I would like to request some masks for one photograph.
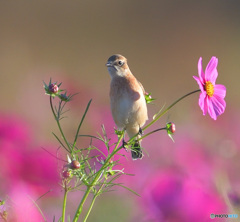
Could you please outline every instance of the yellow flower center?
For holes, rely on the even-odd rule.
[[[208,96],[212,97],[214,94],[214,88],[213,84],[209,81],[207,81],[205,85],[205,89]]]

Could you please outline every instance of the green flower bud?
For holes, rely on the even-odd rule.
[[[166,129],[168,134],[172,134],[176,131],[176,127],[174,123],[170,122],[169,121],[166,125]]]
[[[63,94],[58,95],[58,96],[61,100],[66,102],[70,101],[70,97],[65,94],[67,93]]]

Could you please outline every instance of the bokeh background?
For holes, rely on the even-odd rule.
[[[203,57],[204,68],[213,55],[219,58],[217,83],[227,86],[226,112],[215,121],[208,116],[203,116],[198,104],[198,94],[193,95],[180,103],[159,121],[153,128],[163,127],[167,121],[173,121],[178,128],[174,136],[175,144],[170,140],[165,132],[158,133],[143,141],[143,146],[149,154],[139,161],[123,160],[125,172],[135,174],[135,178],[124,176],[119,180],[140,194],[140,198],[120,188],[113,192],[103,195],[97,201],[88,221],[113,221],[118,222],[127,221],[211,221],[209,213],[222,214],[236,214],[240,201],[239,195],[240,145],[239,135],[240,131],[239,75],[240,65],[240,3],[236,1],[213,0],[209,1],[170,1],[150,0],[114,1],[106,0],[98,1],[74,0],[70,1],[54,0],[49,1],[11,0],[0,0],[0,90],[1,94],[0,113],[0,158],[1,162],[0,179],[0,199],[6,199],[6,205],[1,210],[9,211],[9,218],[24,212],[27,216],[26,205],[30,210],[28,219],[21,217],[20,221],[41,221],[38,212],[32,213],[33,207],[31,200],[35,200],[49,221],[53,221],[54,216],[58,220],[61,214],[62,191],[58,183],[60,163],[47,152],[57,153],[58,145],[51,132],[58,132],[49,105],[49,97],[44,95],[43,81],[48,82],[51,77],[53,81],[63,82],[62,87],[70,93],[78,93],[69,105],[68,119],[63,120],[64,129],[67,135],[72,138],[88,101],[94,99],[81,132],[94,135],[101,130],[101,124],[105,125],[109,137],[115,138],[113,121],[111,116],[108,96],[110,79],[105,64],[109,56],[118,52],[127,57],[132,71],[145,88],[156,100],[153,105],[149,105],[149,119],[164,105],[168,105],[181,96],[198,88],[192,76],[197,74],[197,64],[199,57]],[[82,193],[70,194],[66,213],[72,217]]]

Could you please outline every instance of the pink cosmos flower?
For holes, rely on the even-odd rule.
[[[198,62],[198,71],[199,77],[193,76],[193,77],[197,82],[201,91],[201,93],[199,99],[199,105],[203,112],[203,115],[206,115],[207,111],[209,113],[210,117],[216,120],[218,115],[219,116],[225,111],[226,103],[224,99],[226,95],[226,87],[223,85],[215,84],[218,74],[217,70],[218,60],[216,57],[212,57],[206,68],[204,73],[202,69],[202,59],[201,56]]]
[[[227,207],[223,200],[216,192],[210,181],[208,181],[208,186],[203,186],[203,182],[195,180],[192,176],[186,174],[184,175],[178,169],[165,168],[164,171],[156,172],[155,173],[152,178],[148,178],[147,182],[144,187],[142,198],[143,199],[142,206],[146,214],[146,218],[142,221],[163,222],[203,222],[201,221],[211,222],[210,215],[213,212],[226,212]]]

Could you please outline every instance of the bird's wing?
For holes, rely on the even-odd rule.
[[[139,84],[142,89],[144,96],[145,94],[146,93],[144,88],[142,84],[140,84],[142,83],[138,81]]]

